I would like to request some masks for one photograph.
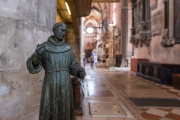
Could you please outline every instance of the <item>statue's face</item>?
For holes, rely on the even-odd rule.
[[[57,37],[59,39],[63,39],[66,34],[67,30],[66,26],[64,25],[60,25],[62,26],[58,26],[55,30],[54,33],[55,37]]]

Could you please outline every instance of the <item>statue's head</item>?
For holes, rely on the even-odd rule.
[[[62,22],[57,22],[59,23],[56,23],[53,27],[54,36],[58,38],[59,39],[63,39],[63,38],[66,34],[68,29],[66,24]]]

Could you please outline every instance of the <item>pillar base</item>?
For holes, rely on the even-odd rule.
[[[115,58],[107,58],[106,61],[106,66],[109,67],[116,66],[116,62]]]

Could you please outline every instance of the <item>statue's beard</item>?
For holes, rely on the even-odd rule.
[[[65,36],[60,35],[62,36],[57,36],[58,39],[62,40],[64,37]]]

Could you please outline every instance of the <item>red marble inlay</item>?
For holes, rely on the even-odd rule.
[[[171,113],[168,114],[164,117],[169,118],[175,120],[180,120],[180,115],[175,114]]]
[[[159,120],[163,117],[155,115],[144,112],[144,113],[141,114],[141,116],[147,120]]]

